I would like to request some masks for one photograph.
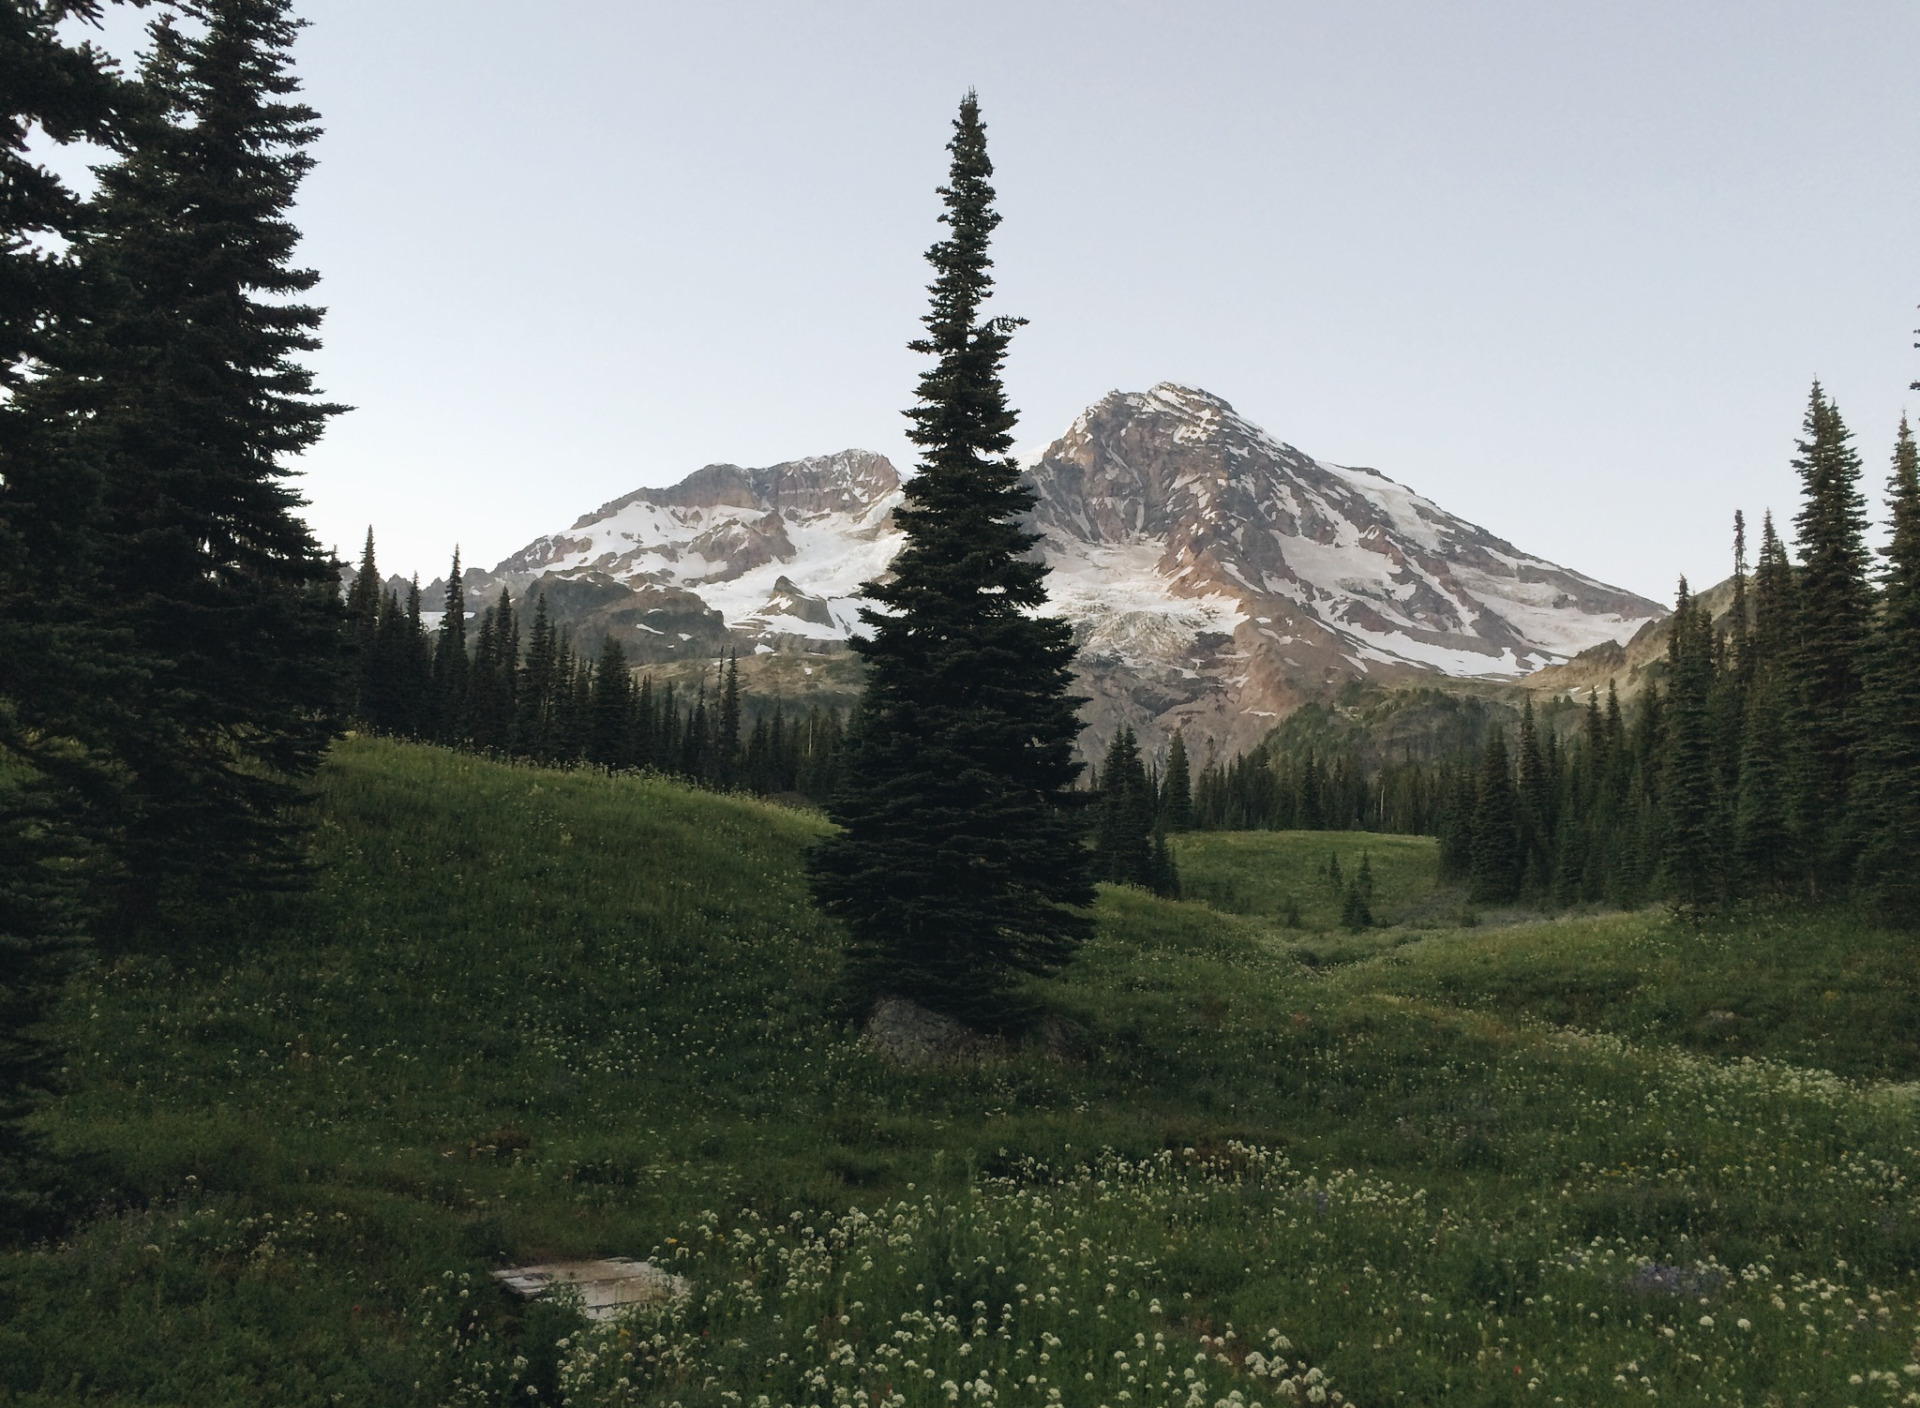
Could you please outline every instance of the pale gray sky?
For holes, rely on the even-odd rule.
[[[1790,452],[1811,379],[1822,377],[1858,435],[1877,507],[1893,430],[1920,367],[1912,330],[1920,319],[1920,6],[1882,3],[1152,3],[633,3],[629,0],[308,0],[300,69],[327,128],[300,215],[331,312],[318,367],[328,394],[355,404],[305,466],[316,532],[350,556],[371,521],[386,570],[440,572],[455,541],[481,566],[635,486],[670,483],[707,461],[758,464],[859,445],[911,462],[901,431],[919,361],[902,346],[917,330],[950,117],[965,88],[978,87],[1000,175],[999,310],[1027,316],[1007,372],[1025,446],[1044,444],[1101,393],[1179,379],[1217,392],[1278,437],[1322,458],[1373,466],[1531,551],[1663,599],[1682,570],[1701,583],[1724,576],[1732,510],[1794,512]]]

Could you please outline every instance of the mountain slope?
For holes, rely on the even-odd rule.
[[[1244,747],[1297,705],[1361,676],[1514,680],[1609,640],[1624,639],[1663,611],[1657,604],[1528,554],[1374,471],[1328,464],[1278,441],[1212,394],[1165,382],[1148,392],[1108,394],[1028,464],[1056,608],[1077,626],[1092,749],[1124,721],[1154,738],[1178,727],[1225,747]],[[890,515],[902,492],[895,466],[877,453],[849,450],[758,469],[710,465],[670,488],[637,490],[530,544],[488,572],[469,572],[466,584],[476,607],[505,587],[548,592],[550,609],[589,641],[612,632],[639,662],[708,661],[730,648],[749,652],[834,651],[858,628],[859,584],[883,573],[902,539]]]

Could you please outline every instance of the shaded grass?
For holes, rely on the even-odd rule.
[[[1262,917],[1282,924],[1297,912],[1297,923],[1288,926],[1320,934],[1340,927],[1343,889],[1331,873],[1330,861],[1337,861],[1340,875],[1351,878],[1368,859],[1374,878],[1373,912],[1377,922],[1388,925],[1428,918],[1436,907],[1438,851],[1434,838],[1349,832],[1307,831],[1258,831],[1254,832],[1191,832],[1171,838],[1185,896],[1223,912]]]
[[[102,1213],[64,1245],[0,1259],[0,1393],[21,1402],[408,1403],[556,1400],[564,1379],[578,1402],[830,1401],[821,1383],[933,1405],[991,1348],[994,1395],[1046,1403],[1045,1373],[1074,1401],[1185,1402],[1174,1352],[1217,1392],[1278,1393],[1246,1354],[1271,1328],[1361,1403],[1614,1402],[1620,1384],[1691,1402],[1850,1402],[1849,1373],[1902,1372],[1915,1332],[1917,1130],[1910,1094],[1819,1074],[1913,1076],[1911,987],[1898,940],[1817,915],[1693,930],[1645,913],[1475,931],[1392,929],[1362,935],[1318,971],[1295,956],[1326,939],[1276,924],[1269,901],[1325,862],[1327,834],[1183,837],[1187,884],[1245,912],[1104,889],[1097,940],[1039,995],[1072,1035],[970,1066],[905,1072],[880,1064],[831,1019],[836,936],[807,906],[797,862],[819,819],[649,780],[518,769],[422,748],[355,739],[337,749],[322,778],[319,892],[303,914],[266,916],[246,947],[124,957],[83,977],[70,1008],[73,1094],[44,1121],[53,1139],[93,1160]],[[647,1346],[580,1335],[563,1312],[513,1307],[484,1277],[506,1261],[591,1253],[684,1259],[702,1295],[649,1327]],[[1333,841],[1344,865],[1371,851],[1385,908],[1418,915],[1432,892],[1430,841],[1355,836]],[[971,1320],[977,1298],[993,1320],[977,1351],[907,1316]]]

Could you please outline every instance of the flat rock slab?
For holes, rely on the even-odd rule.
[[[621,1259],[600,1259],[542,1263],[497,1270],[491,1273],[505,1288],[526,1299],[554,1296],[556,1292],[569,1289],[577,1293],[583,1314],[596,1321],[609,1320],[634,1307],[663,1303],[687,1295],[692,1287],[685,1278],[665,1272],[648,1261]]]

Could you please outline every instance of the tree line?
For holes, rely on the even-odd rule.
[[[747,701],[741,692],[737,660],[729,659],[718,672],[711,697],[703,679],[690,694],[647,674],[637,682],[621,643],[609,635],[592,658],[575,651],[568,633],[551,623],[544,595],[535,594],[528,622],[507,588],[481,613],[471,633],[456,551],[439,620],[430,631],[424,623],[417,577],[404,601],[380,580],[371,529],[345,600],[347,715],[369,731],[552,765],[584,764],[612,770],[649,769],[705,787],[824,799],[838,782],[846,722],[840,711],[815,707],[789,714],[783,701]]]
[[[1657,898],[1694,910],[1764,899],[1849,900],[1879,922],[1907,926],[1920,921],[1920,689],[1920,477],[1912,435],[1904,417],[1897,432],[1886,496],[1892,530],[1877,574],[1868,548],[1861,464],[1838,408],[1816,383],[1793,463],[1804,491],[1791,554],[1767,515],[1750,574],[1744,520],[1736,514],[1731,608],[1717,622],[1681,579],[1662,679],[1648,689],[1629,723],[1610,684],[1606,704],[1590,696],[1581,733],[1562,750],[1536,727],[1530,704],[1511,749],[1503,732],[1491,733],[1476,767],[1456,769],[1437,822],[1444,868],[1483,901],[1607,902],[1631,906]]]
[[[1409,834],[1433,834],[1457,763],[1410,760],[1366,768],[1357,750],[1343,750],[1327,755],[1312,746],[1296,749],[1268,741],[1233,759],[1209,761],[1193,786],[1193,828],[1211,830],[1354,830]]]

